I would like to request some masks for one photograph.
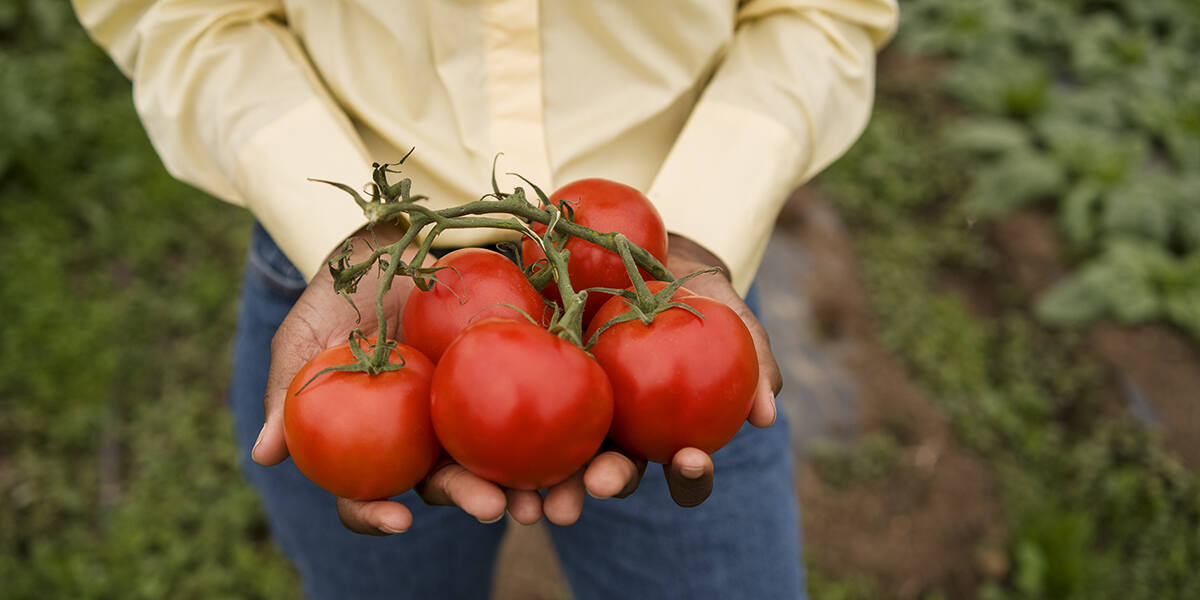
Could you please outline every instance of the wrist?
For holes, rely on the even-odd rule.
[[[726,263],[699,243],[685,236],[675,233],[669,233],[668,238],[669,255],[673,260],[685,261],[692,267],[699,267],[699,269],[713,267],[718,267],[722,276],[728,280],[732,278]]]

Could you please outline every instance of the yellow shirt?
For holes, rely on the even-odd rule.
[[[595,0],[459,0],[318,2],[297,0],[73,0],[81,22],[132,80],[135,106],[159,155],[172,175],[253,212],[306,277],[313,277],[334,245],[365,222],[358,208],[341,191],[305,179],[322,178],[359,186],[369,180],[371,163],[394,161],[415,146],[404,172],[435,209],[475,200],[488,190],[492,156],[503,151],[499,172],[519,172],[548,191],[582,177],[606,177],[638,187],[655,202],[669,229],[703,244],[728,264],[736,287],[743,293],[754,276],[777,212],[790,191],[843,153],[865,126],[872,105],[875,51],[893,35],[898,11],[895,0]],[[439,245],[474,245],[507,236],[494,231],[462,230],[443,233]]]

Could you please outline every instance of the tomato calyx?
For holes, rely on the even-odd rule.
[[[701,275],[720,271],[718,266],[694,272],[669,282],[661,290],[654,292],[650,290],[645,280],[641,275],[630,251],[630,242],[619,232],[616,236],[616,246],[632,282],[632,289],[598,288],[588,288],[594,291],[606,293],[621,297],[628,307],[627,311],[599,325],[588,339],[584,348],[589,349],[594,346],[602,333],[614,325],[638,319],[645,325],[650,325],[657,315],[672,308],[678,308],[688,311],[703,321],[705,316],[691,305],[673,300],[676,293],[690,280]]]
[[[314,381],[323,375],[332,372],[357,372],[373,375],[402,369],[406,366],[406,361],[398,349],[399,341],[387,339],[379,343],[377,338],[369,338],[360,330],[356,328],[349,333],[348,346],[351,353],[356,358],[358,362],[326,367],[315,374],[296,391],[297,396]],[[372,355],[382,349],[385,360],[382,364],[378,364],[373,360]],[[399,362],[392,362],[391,357],[392,353],[399,357]],[[363,344],[373,351],[370,355],[362,348]]]

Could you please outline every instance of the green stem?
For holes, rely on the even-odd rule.
[[[337,290],[342,293],[353,290],[360,278],[386,254],[389,258],[376,298],[377,335],[375,347],[369,358],[362,359],[361,369],[371,374],[398,368],[389,362],[391,345],[388,341],[384,299],[395,276],[401,272],[411,277],[418,288],[427,291],[434,283],[426,276],[432,271],[422,266],[437,236],[448,229],[481,228],[509,230],[531,235],[530,224],[540,223],[548,227],[540,239],[547,258],[547,267],[530,277],[536,289],[543,289],[552,277],[556,282],[565,307],[563,313],[551,327],[551,332],[582,347],[582,320],[588,291],[576,292],[571,285],[567,268],[569,252],[558,245],[570,237],[575,237],[622,255],[639,295],[650,295],[637,270],[639,266],[661,281],[675,282],[673,274],[649,252],[631,243],[619,233],[600,233],[565,218],[559,208],[548,202],[540,189],[530,183],[541,201],[541,207],[529,202],[522,187],[504,195],[493,183],[494,191],[483,199],[437,211],[419,203],[424,197],[410,195],[411,181],[406,179],[391,185],[386,174],[395,172],[386,164],[375,166],[369,199],[364,199],[358,191],[344,184],[323,181],[352,195],[371,225],[407,219],[407,229],[399,241],[374,249],[367,260],[348,265],[344,254],[331,264]],[[402,261],[403,253],[426,228],[430,228],[410,262]],[[492,215],[509,215],[501,219]]]
[[[548,261],[548,269],[552,274],[562,300],[564,312],[549,328],[550,332],[571,342],[578,346],[583,346],[583,314],[586,306],[587,290],[576,292],[571,283],[568,268],[570,251],[564,248],[560,249],[559,242],[565,242],[565,237],[557,231],[558,225],[564,222],[557,207],[548,204],[546,209],[551,215],[547,230],[541,237],[541,244]]]
[[[382,220],[392,219],[402,214],[412,215],[410,227],[414,229],[423,228],[429,221],[418,224],[415,213],[427,215],[431,219],[446,224],[445,229],[453,229],[481,227],[523,231],[522,223],[518,220],[478,216],[492,214],[507,214],[517,217],[522,221],[540,223],[548,226],[552,218],[549,210],[536,207],[525,200],[523,194],[514,193],[497,200],[479,200],[458,206],[435,211],[415,202],[403,202],[384,205],[387,209],[376,212]],[[601,233],[568,220],[560,219],[556,226],[557,231],[589,242],[614,252],[618,252],[614,233]],[[647,251],[631,244],[630,250],[636,263],[657,279],[663,281],[672,281],[676,279],[665,266]]]
[[[618,253],[622,260],[635,292],[638,304],[643,309],[649,308],[654,302],[654,295],[650,291],[643,278],[636,264],[631,251],[631,244],[623,234],[616,232],[615,237]]]

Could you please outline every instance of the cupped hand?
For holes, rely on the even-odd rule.
[[[315,277],[281,324],[272,340],[267,389],[264,399],[265,423],[251,452],[254,461],[265,466],[277,465],[289,456],[283,432],[283,411],[288,384],[306,362],[322,351],[346,342],[350,331],[356,326],[369,335],[376,330],[375,298],[382,281],[380,272],[375,270],[364,276],[353,296],[358,312],[333,291],[332,275],[324,270]],[[568,479],[547,489],[544,497],[536,491],[506,489],[473,474],[448,458],[443,458],[417,487],[417,492],[427,504],[455,506],[484,523],[495,522],[507,512],[517,521],[524,524],[536,523],[544,515],[553,523],[567,525],[579,519],[585,493],[583,469]],[[350,531],[370,535],[387,535],[406,531],[413,523],[413,514],[403,504],[388,500],[363,501],[337,497],[336,506],[340,520]],[[385,314],[395,316],[388,320],[387,336],[400,340],[399,318],[405,301],[415,286],[409,278],[396,277],[385,298]],[[378,226],[374,232],[360,232],[354,236],[354,251],[350,262],[362,261],[378,245],[391,243],[401,238],[402,230]],[[601,475],[601,482],[610,478],[631,481],[631,461],[616,453],[603,453],[590,463]],[[405,259],[413,258],[410,250]]]
[[[745,324],[753,339],[759,365],[758,383],[747,421],[757,427],[766,427],[774,423],[776,416],[775,398],[782,386],[782,378],[776,361],[771,350],[767,333],[727,277],[728,270],[720,260],[700,245],[682,236],[670,234],[667,268],[679,276],[714,267],[720,267],[720,272],[700,275],[688,281],[686,287],[697,294],[715,299],[731,307]],[[676,453],[670,464],[664,464],[663,469],[671,496],[678,505],[688,507],[699,505],[708,498],[713,488],[714,467],[710,455],[696,448],[685,448]],[[608,462],[598,466],[593,460],[593,468],[589,469],[589,492],[603,480],[605,493],[614,488],[619,477],[616,466],[610,467]],[[626,482],[626,488],[636,488],[639,478],[630,478]]]
[[[287,389],[292,379],[309,360],[324,350],[348,342],[349,331],[357,327],[369,335],[376,330],[378,323],[374,309],[377,292],[382,282],[381,273],[375,268],[363,277],[355,293],[351,294],[358,311],[334,291],[332,275],[324,268],[313,279],[281,323],[271,342],[271,358],[264,401],[265,423],[251,452],[254,461],[265,466],[277,465],[289,456],[284,438],[283,411]],[[394,227],[379,226],[372,232],[361,231],[353,236],[353,254],[350,261],[363,261],[371,252],[374,245],[395,242],[403,233]],[[410,279],[396,277],[385,299],[385,314],[398,315],[406,298],[414,286]],[[388,320],[387,335],[391,338],[397,335],[399,318]]]
[[[698,244],[680,235],[670,234],[669,251],[666,267],[679,276],[714,267],[721,268],[719,272],[700,275],[688,281],[684,286],[699,295],[719,300],[733,309],[747,327],[753,339],[759,365],[759,375],[755,397],[747,421],[758,428],[767,427],[774,423],[776,416],[776,406],[775,399],[782,387],[782,377],[776,360],[771,350],[768,334],[741,296],[733,287],[728,277],[728,270],[721,260]]]
[[[544,496],[535,491],[506,489],[477,476],[447,458],[439,462],[416,490],[428,504],[456,506],[485,524],[497,521],[507,513],[522,525],[536,523],[543,515],[558,526],[574,523],[581,515],[585,493],[597,498],[624,498],[637,489],[647,463],[613,448],[602,451],[575,475],[547,489]],[[377,325],[372,307],[381,281],[378,270],[365,276],[352,296],[361,313],[362,321],[357,321],[359,314],[341,297],[334,293],[330,273],[323,271],[315,277],[280,326],[272,341],[267,390],[264,400],[266,419],[251,457],[264,466],[276,465],[289,457],[283,433],[283,409],[288,383],[306,362],[321,351],[345,342],[349,331],[356,326],[369,334]],[[759,386],[747,421],[760,428],[770,425],[775,419],[774,397],[782,382],[764,330],[726,278],[718,274],[706,274],[691,280],[687,286],[695,292],[727,303],[745,321],[755,341],[760,365]],[[412,513],[402,504],[387,500],[365,501],[337,498],[336,505],[340,519],[349,530],[369,535],[386,535],[406,531],[412,524]],[[707,454],[691,447],[679,451],[670,464],[663,467],[672,498],[682,507],[699,505],[710,495],[713,484],[713,463]],[[681,275],[721,264],[715,257],[688,239],[672,235],[668,268]],[[399,338],[398,316],[413,286],[410,279],[396,277],[385,299],[385,313],[398,317],[388,321],[388,337]],[[378,227],[374,233],[356,235],[354,261],[363,259],[375,244],[387,244],[400,238],[400,230]]]
[[[682,236],[671,233],[667,268],[677,275],[684,275],[713,267],[721,267],[721,272],[701,275],[690,280],[686,285],[691,291],[723,302],[732,308],[746,325],[753,338],[759,365],[759,380],[747,421],[757,427],[767,427],[774,423],[776,416],[775,398],[782,386],[781,374],[770,347],[766,331],[726,276],[728,270],[721,261],[698,244]],[[644,472],[647,461],[624,454],[620,449],[612,447],[597,455],[584,470],[580,479],[573,478],[561,484],[552,507],[550,493],[546,498],[546,513],[549,518],[552,513],[578,517],[584,492],[598,498],[624,498],[637,489]],[[696,448],[684,448],[677,453],[669,464],[662,465],[671,497],[681,507],[693,507],[702,503],[711,495],[714,482],[714,467],[710,455]]]
[[[267,389],[264,399],[265,423],[251,454],[254,461],[265,466],[277,465],[289,456],[283,432],[283,411],[288,384],[306,362],[322,351],[346,342],[350,331],[356,326],[370,336],[378,326],[374,305],[383,275],[377,268],[365,275],[352,295],[357,311],[334,291],[331,273],[324,269],[313,279],[281,324],[272,340]],[[429,504],[454,504],[481,521],[490,522],[499,518],[507,508],[519,519],[534,522],[542,515],[541,498],[536,493],[509,492],[468,472],[453,462],[441,461],[417,488]],[[337,498],[335,507],[342,522],[350,531],[372,535],[387,535],[405,531],[412,525],[413,515],[403,504],[388,500],[365,501]],[[415,286],[410,278],[396,277],[385,297],[385,314],[389,315],[387,333],[389,339],[399,339],[399,318],[405,301]],[[397,241],[404,233],[397,228],[378,225],[373,232],[361,231],[354,236],[352,263],[365,260],[375,247]],[[411,260],[414,252],[410,249],[404,258]]]

